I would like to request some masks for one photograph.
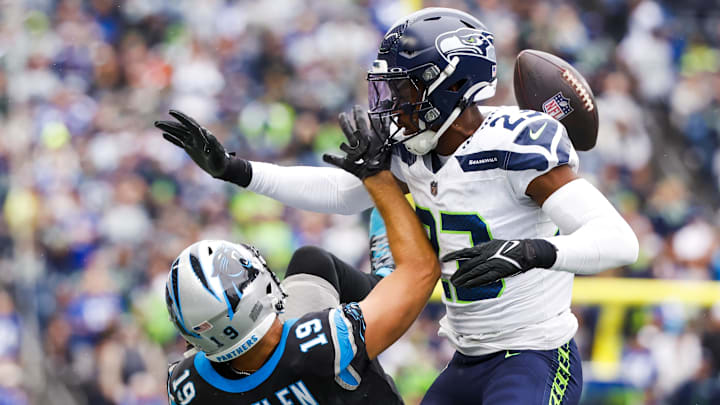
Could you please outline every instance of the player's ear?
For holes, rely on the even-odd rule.
[[[448,89],[449,90],[455,92],[457,92],[467,81],[468,80],[463,78],[450,86]]]

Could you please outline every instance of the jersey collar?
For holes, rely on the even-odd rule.
[[[274,371],[283,355],[287,339],[290,329],[296,320],[292,319],[286,321],[283,325],[282,337],[275,350],[267,362],[260,367],[257,371],[246,377],[239,379],[229,379],[219,374],[214,368],[203,352],[198,352],[194,358],[194,366],[198,373],[207,383],[216,388],[226,392],[235,393],[243,393],[254,389],[267,380],[267,379]]]

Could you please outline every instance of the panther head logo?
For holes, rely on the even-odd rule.
[[[489,32],[476,29],[466,28],[459,28],[459,29],[441,34],[436,39],[436,47],[439,52],[449,63],[452,57],[461,55],[478,57],[488,59],[494,62],[495,60],[494,36]]]
[[[228,315],[232,318],[234,310],[242,297],[242,293],[245,287],[258,276],[259,270],[254,267],[251,261],[242,256],[235,248],[225,246],[213,256],[213,271],[211,276],[219,279],[228,308]]]

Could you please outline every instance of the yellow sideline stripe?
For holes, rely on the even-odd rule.
[[[601,305],[594,335],[590,366],[596,379],[609,381],[615,379],[619,371],[623,347],[622,327],[629,305],[653,305],[665,302],[678,302],[699,306],[709,306],[720,302],[720,282],[703,281],[645,279],[631,279],[596,277],[577,277],[574,282],[573,295],[573,303],[583,305]]]
[[[573,291],[573,304],[586,305],[614,304],[627,305],[649,305],[672,301],[687,303],[703,306],[710,306],[716,303],[720,303],[720,282],[714,281],[702,281],[618,278],[596,277],[575,277]],[[439,282],[431,297],[431,302],[440,302],[443,291]]]
[[[651,305],[671,301],[687,303],[702,306],[709,306],[720,302],[720,282],[714,281],[647,279],[611,278],[601,277],[576,277],[574,281],[573,294],[573,303],[582,305],[603,304],[642,305]]]

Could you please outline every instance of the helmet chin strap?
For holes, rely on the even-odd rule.
[[[412,153],[419,156],[425,155],[434,149],[437,145],[439,139],[450,126],[457,118],[460,114],[462,110],[460,107],[456,107],[452,112],[448,118],[437,131],[433,131],[427,128],[424,121],[419,122],[421,133],[404,142],[407,150]]]
[[[410,152],[416,155],[421,156],[426,154],[433,150],[437,145],[439,139],[456,120],[465,109],[469,103],[470,99],[473,98],[473,94],[484,88],[492,87],[490,94],[483,98],[488,98],[493,96],[495,92],[494,84],[495,80],[493,83],[483,82],[476,83],[466,91],[461,100],[446,120],[436,132],[428,129],[424,121],[419,120],[419,127],[422,132],[404,142],[406,149]],[[478,97],[474,97],[474,101],[478,101]]]

